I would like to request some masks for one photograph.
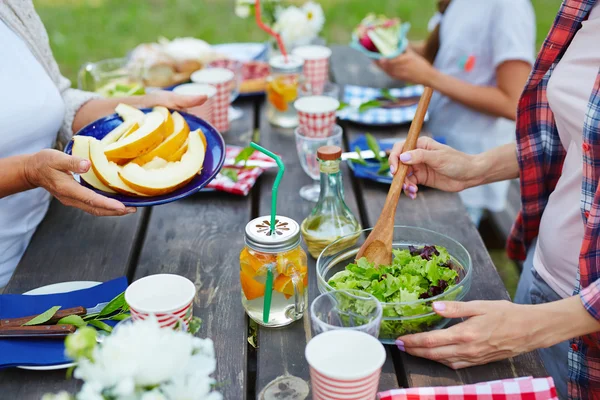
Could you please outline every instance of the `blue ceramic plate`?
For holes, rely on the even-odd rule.
[[[201,173],[197,175],[186,185],[170,193],[158,196],[148,197],[138,197],[119,194],[110,194],[93,188],[85,182],[78,175],[74,176],[81,184],[103,195],[120,201],[127,206],[137,207],[152,206],[168,203],[187,197],[197,192],[210,182],[219,172],[225,162],[225,144],[222,136],[214,127],[207,122],[195,116],[179,111],[188,124],[191,131],[201,128],[206,138],[207,149]],[[100,140],[123,121],[116,113],[93,122],[80,130],[77,135],[93,137]],[[65,153],[70,155],[72,151],[73,140],[70,140],[65,149]],[[153,109],[141,109],[145,113],[149,113]]]

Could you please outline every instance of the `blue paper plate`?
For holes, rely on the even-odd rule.
[[[127,206],[137,207],[152,206],[168,203],[187,197],[197,192],[209,183],[219,172],[225,162],[225,144],[222,136],[211,124],[197,117],[184,112],[178,111],[184,118],[192,131],[200,128],[206,137],[207,149],[201,173],[197,175],[186,185],[170,193],[158,196],[146,197],[138,197],[119,194],[111,194],[93,188],[76,175],[76,179],[83,185],[104,196],[116,199]],[[116,113],[112,115],[102,118],[82,128],[77,134],[83,136],[90,136],[100,140],[116,127],[124,121]],[[72,151],[73,139],[65,147],[65,153],[70,155]],[[152,109],[141,109],[145,113],[149,113]]]

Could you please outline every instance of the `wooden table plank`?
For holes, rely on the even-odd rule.
[[[470,292],[466,300],[480,299],[509,300],[508,294],[491,260],[478,232],[471,222],[458,195],[434,190],[423,189],[415,201],[402,196],[395,220],[396,224],[423,227],[448,235],[463,244],[472,256],[474,268],[474,276]],[[545,377],[546,373],[537,353],[526,354],[513,359],[458,371],[454,371],[439,364],[409,356],[394,349],[392,353],[402,370],[401,382],[408,386],[433,386],[466,383],[528,375]],[[341,84],[355,84],[358,76],[355,70],[360,68],[360,85],[376,87],[393,87],[398,85],[382,76],[382,72],[368,68],[369,59],[348,48],[336,47],[333,53],[334,79]],[[377,220],[382,209],[389,186],[368,181],[356,180],[355,185],[363,195],[365,225],[372,226]],[[373,129],[367,129],[377,137],[400,137],[406,134],[407,126]],[[346,139],[350,140],[365,132],[367,128],[348,123]],[[344,65],[344,68],[335,69],[337,65]]]
[[[65,207],[54,199],[47,214],[34,235],[30,244],[6,289],[5,293],[20,293],[44,285],[67,281],[106,281],[128,274],[131,262],[135,259],[137,242],[144,225],[147,210],[139,209],[137,213],[123,217],[98,218],[73,208]],[[44,393],[65,390],[75,394],[82,382],[75,380],[66,380],[65,370],[51,371],[29,371],[12,368],[0,371],[0,385],[3,396],[10,393],[10,399],[39,399]]]
[[[311,335],[309,314],[307,310],[303,319],[287,327],[280,329],[260,328],[259,335],[257,393],[261,391],[275,379],[283,375],[291,375],[305,380],[309,379],[308,367],[304,355],[304,348]],[[286,167],[286,171],[279,188],[278,205],[278,213],[295,219],[299,224],[308,216],[315,204],[304,200],[300,197],[298,192],[301,187],[312,182],[302,168],[297,155],[293,130],[289,129],[281,129],[271,126],[263,115],[261,119],[261,132],[260,143],[268,149],[281,154]],[[275,172],[264,175],[261,181],[261,192],[259,206],[259,215],[266,215],[270,213],[271,203],[271,191]],[[346,203],[359,219],[358,207],[353,187],[348,179],[349,173],[346,165],[342,165]],[[390,363],[386,364],[382,378],[382,388],[388,389],[398,387],[393,365],[390,357]],[[319,294],[316,283],[315,260],[309,255],[309,298],[308,307],[313,299]],[[294,398],[290,394],[285,398]]]
[[[246,399],[247,379],[247,338],[248,334],[247,319],[241,304],[239,284],[239,254],[243,246],[243,229],[251,217],[252,196],[242,197],[220,193],[199,193],[186,199],[153,208],[134,279],[157,273],[173,273],[189,278],[197,286],[197,295],[194,304],[194,315],[201,317],[204,321],[198,336],[211,338],[214,342],[217,361],[215,377],[222,385],[220,389],[226,399]],[[243,118],[232,123],[231,129],[223,135],[228,144],[248,146],[254,130],[254,102],[246,101],[238,105],[245,113]]]

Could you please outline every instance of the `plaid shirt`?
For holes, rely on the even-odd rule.
[[[522,202],[522,209],[518,216],[508,242],[508,254],[515,259],[525,259],[526,249],[538,234],[541,217],[547,204],[549,196],[555,188],[561,173],[566,152],[560,141],[553,114],[549,106],[546,91],[552,72],[597,0],[565,0],[540,53],[520,101],[517,122],[517,144]],[[597,186],[600,175],[600,67],[589,102],[584,125],[582,150],[583,156],[583,177],[580,206],[585,230],[579,261],[578,283],[574,294],[579,295],[585,307],[595,319],[600,319],[600,191]],[[569,366],[569,396],[573,399],[600,398],[600,332],[572,340],[568,358]]]

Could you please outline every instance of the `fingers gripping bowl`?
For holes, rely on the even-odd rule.
[[[348,238],[342,238],[325,248],[317,260],[317,279],[319,290],[322,294],[332,290],[354,289],[365,291],[374,295],[382,303],[383,315],[379,337],[383,343],[392,344],[398,336],[443,328],[450,320],[437,315],[432,308],[432,303],[436,301],[458,301],[464,299],[470,288],[473,274],[471,256],[461,244],[447,236],[422,228],[403,226],[394,226],[393,246],[395,260],[390,268],[375,270],[364,260],[355,262],[356,254],[372,229],[367,229],[360,232],[360,239],[350,246],[340,246]],[[394,276],[386,273],[392,270],[403,271],[402,275]],[[358,304],[352,308],[360,309]]]

